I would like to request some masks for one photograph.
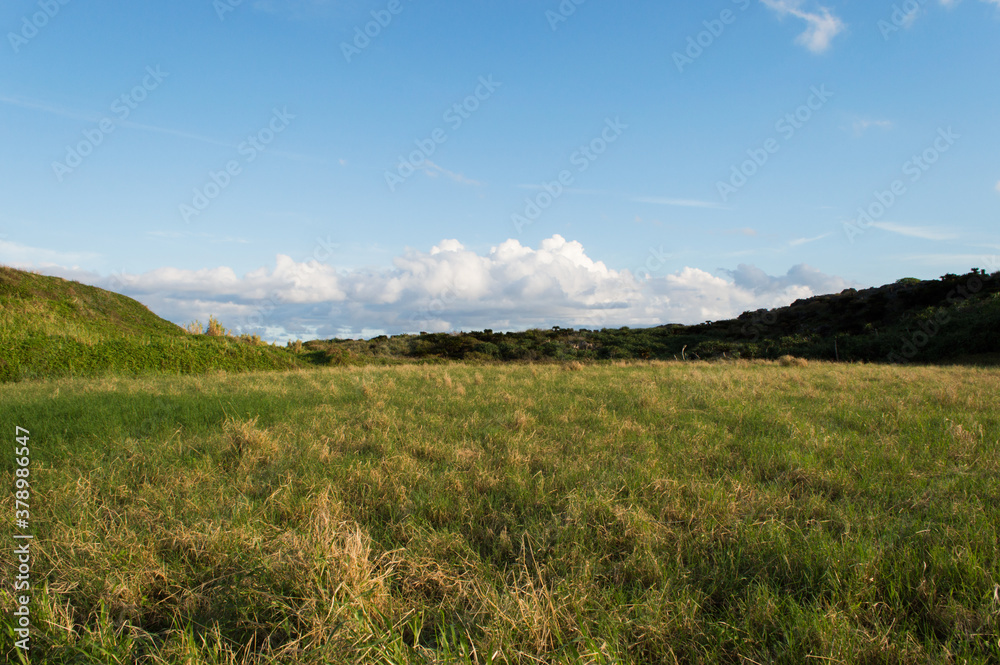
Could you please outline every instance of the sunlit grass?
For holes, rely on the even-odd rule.
[[[785,362],[350,367],[264,374],[50,380],[0,386],[4,428],[32,430],[33,522],[41,558],[35,562],[34,651],[36,662],[383,663],[604,663],[747,662],[992,663],[1000,659],[1000,443],[1000,372],[984,369],[843,365]],[[9,491],[0,506],[14,510]]]

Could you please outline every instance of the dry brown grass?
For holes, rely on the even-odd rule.
[[[783,367],[805,367],[809,364],[807,359],[795,357],[790,355],[780,357],[778,362]]]
[[[272,460],[278,453],[278,442],[267,432],[258,428],[257,423],[258,417],[245,420],[227,418],[223,424],[223,433],[228,444],[224,452],[227,468],[233,470],[246,471]]]

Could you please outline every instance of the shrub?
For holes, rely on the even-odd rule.
[[[214,337],[218,337],[229,336],[229,332],[223,326],[214,316],[210,316],[209,322],[204,334]]]
[[[254,346],[263,346],[267,344],[262,341],[259,335],[255,334],[241,334],[238,339],[240,342]]]

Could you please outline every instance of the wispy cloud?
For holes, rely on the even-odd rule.
[[[88,113],[77,111],[40,101],[17,96],[12,96],[0,95],[0,102],[9,105],[32,110],[36,110],[77,120],[88,122],[97,122],[101,120],[103,116],[97,113]]]
[[[99,254],[91,252],[66,252],[44,248],[33,247],[10,241],[0,239],[0,262],[15,267],[76,266],[82,263],[94,261],[101,258]]]
[[[634,196],[607,190],[576,188],[565,188],[565,192],[583,194],[613,197],[629,201],[629,202],[668,206],[702,208],[729,210],[729,208],[716,202],[691,199],[650,196]],[[541,185],[533,184],[517,184],[518,189],[541,190],[545,188]]]
[[[112,117],[107,113],[102,113],[78,111],[36,100],[15,96],[0,96],[0,103],[43,112],[85,122],[100,122],[103,118]],[[232,144],[220,141],[193,133],[128,121],[121,121],[116,119],[114,123],[118,126],[133,128],[142,131],[166,134],[220,146],[236,147]]]
[[[951,240],[957,238],[957,234],[929,227],[923,227],[903,225],[890,222],[873,222],[872,226],[880,229],[886,231],[909,237],[935,241]]]
[[[814,53],[821,53],[828,49],[833,39],[846,28],[845,24],[826,7],[819,6],[816,11],[807,11],[802,8],[803,0],[760,0],[764,5],[773,10],[781,17],[792,15],[807,22],[806,30],[795,40]]]
[[[879,129],[888,130],[892,129],[894,126],[894,122],[887,120],[881,120],[859,119],[854,121],[853,126],[853,131],[856,136],[860,137],[869,129],[874,127]]]
[[[992,268],[990,264],[994,261],[994,257],[987,256],[982,254],[923,254],[921,255],[912,255],[900,257],[902,260],[922,263],[927,265],[942,266],[954,266],[956,270],[966,270],[973,267],[978,267],[988,269]]]
[[[89,123],[96,123],[105,118],[112,118],[116,126],[124,127],[150,133],[163,134],[213,145],[237,149],[239,144],[215,139],[191,132],[130,121],[116,119],[113,114],[81,111],[70,109],[42,101],[16,96],[10,96],[0,95],[0,103],[68,118]],[[278,155],[296,161],[324,161],[308,155],[280,150],[271,150],[270,154]]]
[[[443,175],[460,184],[476,186],[480,186],[484,183],[467,177],[462,174],[454,172],[444,168],[430,160],[426,160],[422,169],[424,173],[430,177],[436,177]]]
[[[155,230],[146,232],[148,236],[157,238],[172,239],[198,238],[205,241],[215,243],[250,244],[250,241],[244,238],[229,236],[220,236],[215,234],[178,231],[161,231]]]
[[[830,233],[826,233],[812,238],[802,238],[791,240],[789,243],[790,246],[795,247],[814,242],[824,239],[834,234]]]
[[[918,18],[928,12],[922,3],[913,7],[903,15],[901,22],[901,26],[907,29],[911,28]],[[959,4],[961,0],[938,0],[938,4],[948,9],[954,9]],[[981,2],[993,5],[1000,9],[1000,0],[981,0]]]
[[[723,209],[724,207],[717,203],[691,199],[682,199],[663,197],[633,197],[628,200],[635,202],[659,205],[684,207],[707,208]]]
[[[569,193],[604,196],[613,196],[620,197],[621,194],[613,191],[607,190],[584,188],[566,187],[564,191]],[[537,191],[541,191],[546,188],[540,184],[523,183],[514,185],[516,188]]]

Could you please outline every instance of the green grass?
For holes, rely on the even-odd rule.
[[[287,350],[231,338],[189,334],[177,326],[158,317],[137,301],[122,295],[74,282],[0,266],[0,383],[27,379],[69,376],[99,376],[111,373],[138,374],[161,373],[204,373],[212,370],[241,371],[285,369],[303,365],[303,361]]]
[[[1000,661],[1000,409],[1000,372],[995,369],[741,362],[520,366],[475,365],[348,367],[265,374],[43,380],[0,385],[1,430],[12,438],[15,424],[31,430],[35,546],[33,663],[174,663],[995,663]],[[11,654],[9,613],[0,627],[0,654]],[[0,505],[10,515],[14,501],[8,490]],[[0,469],[9,474],[14,461],[5,454]],[[0,562],[12,563],[11,547],[4,547]],[[5,584],[2,606],[13,605]]]

